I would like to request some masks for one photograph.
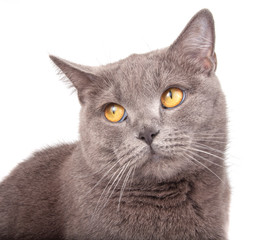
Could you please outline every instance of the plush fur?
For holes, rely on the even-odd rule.
[[[214,48],[215,37],[213,17],[208,10],[202,10],[194,16],[178,38],[170,47],[145,54],[131,56],[118,62],[96,68],[79,65],[53,56],[49,56],[77,90],[81,105],[80,120],[80,140],[75,143],[62,145],[40,151],[18,166],[0,185],[0,239],[91,239],[102,240],[117,239],[204,240],[227,239],[228,214],[230,190],[224,161],[227,138],[227,124],[225,99],[215,73],[217,63]],[[185,100],[178,107],[167,109],[162,106],[160,99],[163,92],[170,87],[178,87],[185,92]],[[115,123],[109,122],[104,115],[104,110],[108,103],[118,103],[126,109],[127,117],[123,122]]]

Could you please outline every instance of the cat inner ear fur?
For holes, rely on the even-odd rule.
[[[66,77],[70,80],[71,84],[75,87],[78,93],[78,97],[81,104],[84,104],[86,100],[86,95],[87,97],[90,93],[94,93],[94,90],[97,91],[100,80],[98,76],[94,75],[92,72],[93,68],[91,67],[80,65],[57,57],[50,54],[50,58]]]
[[[209,10],[203,9],[196,14],[190,21],[180,35],[176,40],[170,47],[168,51],[177,61],[183,65],[190,65],[199,70],[203,72],[207,72],[209,73],[216,70],[217,62],[216,55],[214,51],[215,41],[215,32],[213,16]]]

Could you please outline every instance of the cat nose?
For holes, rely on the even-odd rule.
[[[143,141],[144,141],[149,145],[151,145],[153,141],[153,140],[158,134],[159,132],[160,131],[153,128],[144,128],[143,131],[140,132],[138,138]]]

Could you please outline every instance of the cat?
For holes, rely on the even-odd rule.
[[[215,39],[214,19],[209,10],[203,9],[193,17],[179,36],[169,47],[144,54],[135,54],[117,62],[98,67],[89,67],[73,63],[51,55],[51,59],[77,91],[78,98],[81,104],[80,119],[80,140],[74,143],[55,146],[36,152],[26,161],[20,163],[0,185],[0,239],[47,239],[144,240],[184,240],[227,239],[230,193],[230,188],[225,161],[225,154],[227,139],[227,122],[225,98],[215,73],[217,64],[216,55],[214,51]]]

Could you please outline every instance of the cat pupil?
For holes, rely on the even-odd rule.
[[[116,111],[114,104],[111,109],[113,114],[115,114],[115,110]]]
[[[172,94],[171,89],[168,94],[171,99],[172,99]]]

